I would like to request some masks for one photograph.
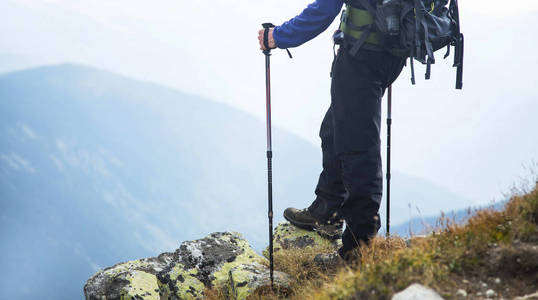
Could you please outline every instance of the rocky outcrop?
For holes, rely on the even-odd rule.
[[[283,222],[278,224],[274,231],[274,251],[277,252],[282,249],[287,250],[293,248],[299,248],[301,249],[309,247],[316,247],[323,246],[332,247],[336,249],[341,246],[341,241],[340,239],[332,241],[322,237],[318,233],[301,229],[292,225],[288,222]],[[267,257],[267,250],[263,254]]]
[[[87,300],[137,299],[152,300],[175,299],[202,299],[206,288],[218,288],[225,293],[228,299],[244,299],[256,290],[270,285],[269,276],[269,270],[265,259],[254,252],[246,240],[236,233],[214,233],[202,239],[183,242],[179,248],[174,253],[164,253],[156,257],[137,260],[119,264],[105,269],[97,273],[89,279],[84,287],[85,296]],[[279,272],[274,272],[275,286],[284,290],[288,288],[289,279],[286,274]]]

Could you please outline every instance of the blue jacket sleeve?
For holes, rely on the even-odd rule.
[[[284,23],[280,26],[275,27],[273,34],[276,46],[283,49],[298,46],[312,39],[325,30],[339,13],[342,8],[343,0],[317,0],[305,8],[301,14]]]

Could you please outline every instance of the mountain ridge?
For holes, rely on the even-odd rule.
[[[2,200],[0,218],[2,233],[12,241],[3,245],[0,260],[6,271],[0,278],[0,298],[33,299],[38,290],[42,299],[71,299],[80,295],[79,285],[98,268],[119,261],[151,256],[176,247],[179,241],[191,239],[216,231],[238,231],[243,233],[259,252],[263,248],[267,226],[266,191],[265,124],[253,116],[225,105],[148,82],[142,82],[91,67],[65,64],[30,69],[0,75],[0,193]],[[275,150],[273,178],[274,186],[275,212],[283,211],[288,206],[302,207],[314,198],[313,191],[321,166],[320,151],[311,144],[276,127],[272,133]],[[393,196],[420,189],[416,186],[402,187],[394,179]],[[437,198],[446,192],[433,188],[423,199]],[[20,279],[22,275],[33,282],[33,289],[28,289]],[[275,213],[275,222],[283,220],[281,214]],[[49,278],[60,276],[53,284]],[[458,198],[453,203],[466,201]]]

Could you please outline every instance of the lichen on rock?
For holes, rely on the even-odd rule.
[[[269,271],[267,267],[256,262],[249,264],[241,264],[229,270],[229,281],[227,285],[228,289],[228,297],[232,299],[245,299],[257,290],[265,286],[270,286],[270,282]],[[274,272],[274,278],[275,286],[279,288],[282,293],[287,293],[290,289],[290,279],[287,274],[280,272]]]
[[[265,259],[257,254],[239,233],[212,233],[203,239],[183,242],[174,253],[163,253],[157,257],[131,261],[119,264],[101,271],[90,278],[83,289],[87,300],[101,300],[116,299],[127,300],[202,299],[204,295],[204,290],[210,288],[218,288],[224,291],[230,299],[244,299],[259,288],[269,285],[269,272]],[[277,286],[287,287],[289,280],[286,274],[275,272],[275,282]]]
[[[273,240],[274,250],[276,252],[282,249],[287,250],[293,248],[297,248],[301,249],[309,247],[326,247],[330,248],[332,247],[336,249],[341,246],[341,240],[330,240],[320,236],[318,233],[302,229],[292,225],[288,222],[280,222],[274,230]],[[267,248],[263,253],[265,257],[268,257]]]
[[[203,290],[205,289],[205,285],[196,277],[197,273],[197,269],[186,270],[182,264],[178,263],[171,268],[164,272],[159,273],[158,277],[160,285],[161,293],[165,299],[171,298],[173,296],[179,297],[181,299],[197,299],[203,297]]]
[[[89,279],[84,287],[84,292],[87,300],[118,299],[126,300],[133,299],[159,299],[159,284],[156,275],[157,271],[162,269],[165,262],[157,258],[148,258],[121,263],[105,269],[95,274]]]
[[[210,283],[213,285],[221,285],[227,283],[229,279],[229,273],[231,269],[242,265],[246,265],[254,263],[262,264],[264,259],[257,254],[250,246],[246,240],[240,239],[236,239],[232,237],[232,238],[227,241],[237,246],[239,250],[235,252],[238,256],[232,256],[227,259],[227,263],[223,265],[220,269],[213,274],[215,279]]]
[[[141,271],[135,271],[127,275],[126,278],[131,284],[127,285],[125,291],[127,296],[123,296],[122,300],[140,299],[153,300],[160,300],[159,287],[157,279],[155,275]]]

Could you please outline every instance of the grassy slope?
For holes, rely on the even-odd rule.
[[[492,289],[497,293],[496,298],[510,298],[536,292],[538,284],[538,259],[537,255],[538,237],[538,185],[533,191],[522,196],[513,196],[502,211],[480,210],[463,225],[459,225],[445,218],[439,221],[439,230],[434,234],[423,238],[416,237],[408,241],[395,237],[389,239],[378,237],[367,247],[363,247],[361,262],[332,272],[316,268],[312,263],[313,257],[318,253],[331,251],[332,249],[311,249],[279,251],[275,257],[275,265],[277,269],[291,274],[294,279],[291,293],[281,294],[261,292],[250,298],[257,299],[289,298],[294,299],[389,299],[395,293],[416,282],[432,287],[446,299],[457,298],[456,293],[458,289],[465,289],[472,299],[485,298],[486,289]]]

